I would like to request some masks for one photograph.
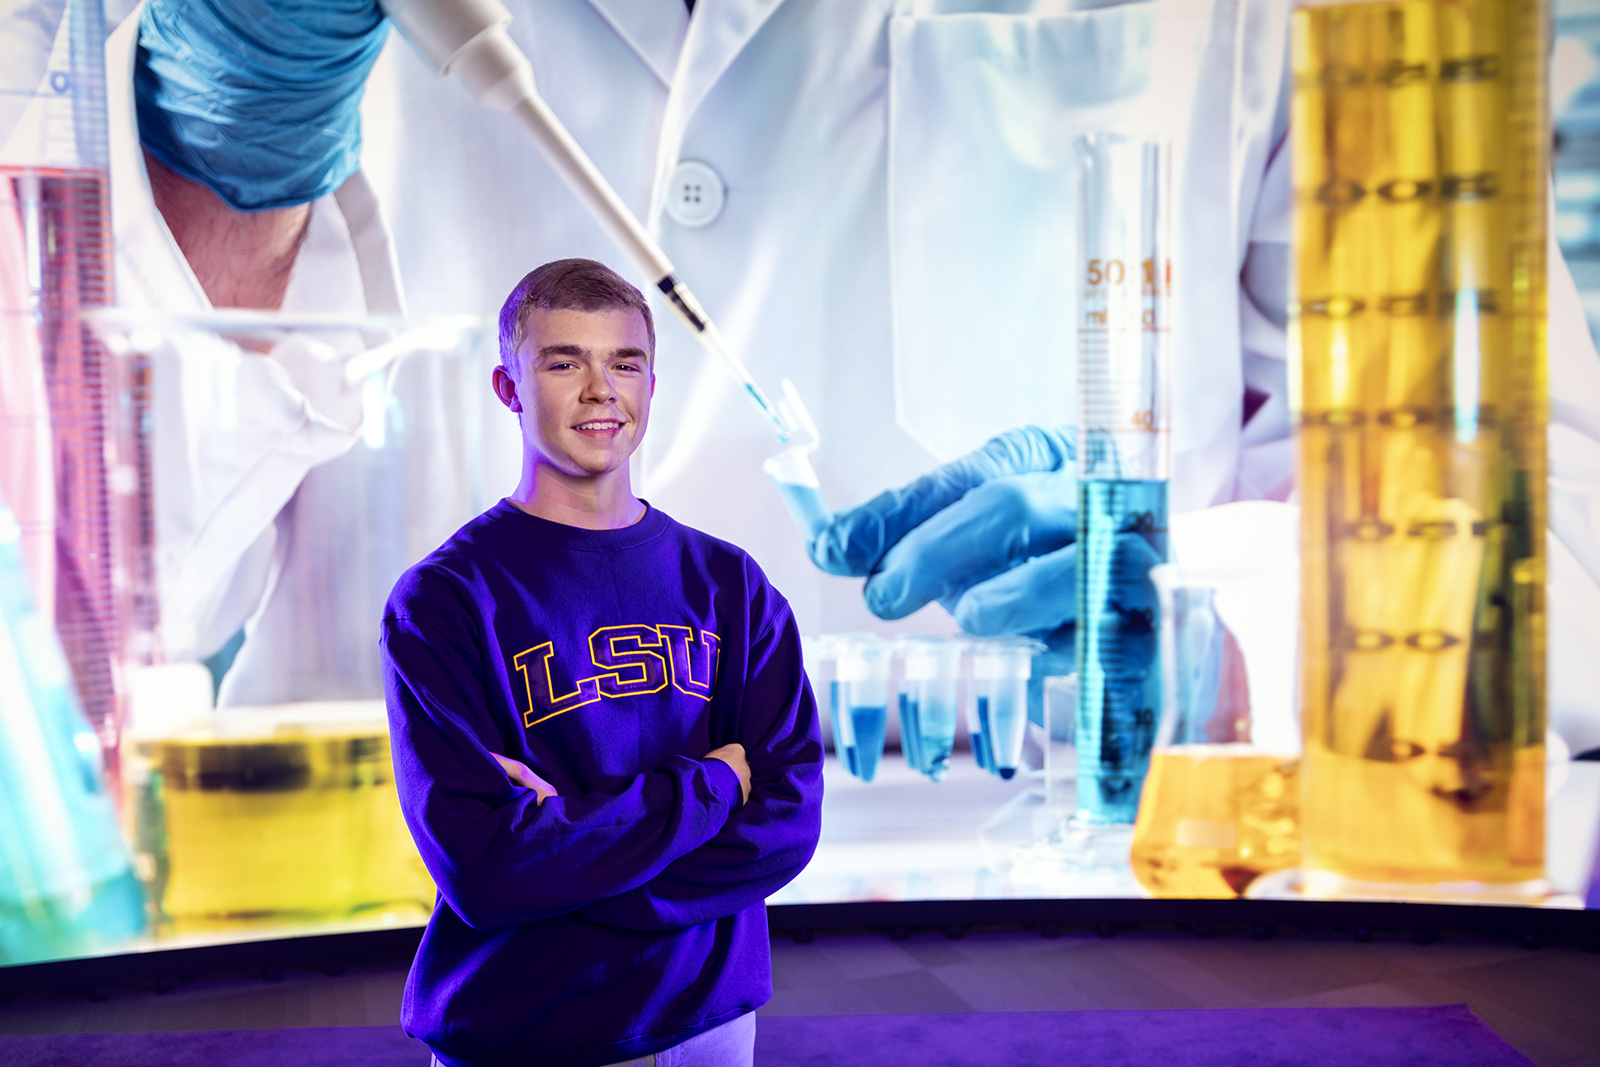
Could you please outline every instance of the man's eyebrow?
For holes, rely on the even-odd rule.
[[[539,348],[535,354],[536,358],[545,359],[556,357],[575,358],[587,357],[591,354],[589,350],[579,345],[569,343],[548,345]],[[651,354],[645,349],[635,346],[626,346],[612,350],[605,358],[616,359],[626,359],[649,363]]]
[[[588,355],[588,350],[578,345],[572,344],[555,344],[541,347],[535,355],[539,358],[547,358],[556,356],[573,357],[579,357]]]

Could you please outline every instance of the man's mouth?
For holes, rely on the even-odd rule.
[[[603,431],[620,429],[624,424],[618,420],[591,420],[577,424],[575,428],[580,431]]]

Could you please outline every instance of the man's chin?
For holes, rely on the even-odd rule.
[[[603,454],[596,451],[575,449],[567,453],[576,474],[581,477],[599,478],[627,469],[632,449],[606,450]]]

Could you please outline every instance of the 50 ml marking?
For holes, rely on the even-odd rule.
[[[1102,259],[1097,258],[1088,260],[1087,269],[1087,280],[1089,285],[1098,287],[1102,284],[1121,285],[1126,281],[1126,270],[1122,259]],[[1147,293],[1154,296],[1156,287],[1156,265],[1153,257],[1141,261],[1144,287]],[[1162,286],[1170,292],[1171,278],[1171,261],[1166,259],[1163,264]]]

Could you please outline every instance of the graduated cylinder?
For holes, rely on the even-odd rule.
[[[1302,512],[1302,681],[1305,847],[1312,888],[1356,883],[1500,883],[1492,892],[1537,892],[1543,875],[1545,668],[1545,270],[1549,127],[1545,91],[1546,12],[1536,0],[1420,0],[1305,7],[1293,21],[1297,293],[1291,337],[1292,393],[1300,424],[1298,471]]]

